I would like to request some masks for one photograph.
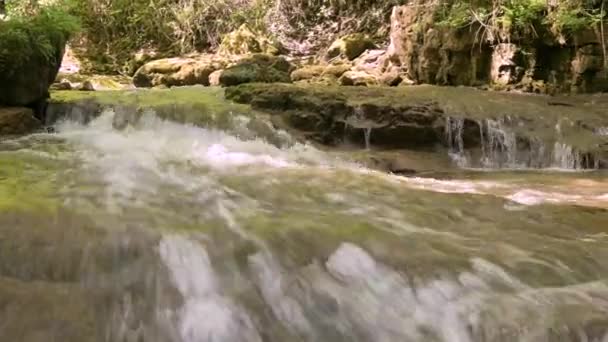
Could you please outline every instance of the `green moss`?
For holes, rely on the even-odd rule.
[[[258,82],[265,83],[283,82],[287,83],[291,82],[290,74],[292,67],[290,63],[282,57],[278,57],[262,54],[255,54],[248,58],[241,60],[235,65],[224,70],[220,77],[220,84],[227,86],[231,86],[246,83]]]
[[[131,106],[141,109],[150,108],[155,110],[160,117],[184,123],[188,123],[203,126],[214,120],[222,120],[234,115],[250,115],[252,112],[249,106],[227,102],[223,97],[223,89],[214,87],[184,87],[168,89],[153,89],[126,91],[103,91],[97,92],[75,91],[55,91],[51,93],[51,103],[76,103],[91,101],[102,106]]]
[[[8,153],[4,152],[0,154],[0,212],[13,211],[30,211],[34,212],[43,211],[55,211],[61,203],[57,197],[57,185],[56,181],[58,166],[55,162],[34,156],[16,153]]]

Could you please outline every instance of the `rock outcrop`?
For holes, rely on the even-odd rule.
[[[423,6],[413,5],[395,6],[391,18],[391,28],[389,54],[392,64],[403,69],[407,78],[418,84],[463,85],[475,86],[484,85],[495,86],[500,89],[507,89],[545,93],[568,92],[595,92],[608,90],[608,75],[605,69],[602,48],[608,41],[602,43],[601,35],[594,33],[592,28],[575,33],[567,40],[561,41],[550,32],[536,32],[527,35],[516,34],[506,37],[478,34],[486,29],[475,25],[465,28],[453,28],[438,24],[435,17],[438,9],[431,5]]]
[[[59,70],[64,52],[64,42],[62,41],[52,48],[52,56],[45,58],[34,54],[28,58],[23,57],[22,63],[16,68],[11,67],[10,61],[2,68],[0,68],[0,106],[26,106],[37,110],[49,95],[48,89],[55,79]]]
[[[563,98],[484,91],[472,88],[423,86],[399,87],[351,87],[275,84],[248,84],[226,89],[226,97],[236,102],[250,104],[255,108],[273,113],[290,127],[301,132],[306,138],[330,145],[348,142],[385,148],[430,149],[440,146],[446,147],[455,155],[465,156],[470,149],[483,156],[476,160],[495,165],[522,165],[531,167],[608,168],[608,136],[601,127],[608,127],[608,113],[604,106],[608,101],[608,97],[578,95]]]

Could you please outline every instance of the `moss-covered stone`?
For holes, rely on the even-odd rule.
[[[353,60],[362,54],[366,50],[375,48],[375,45],[371,39],[363,34],[355,33],[357,34],[353,34],[347,35],[334,41],[328,50],[326,54],[327,58],[334,58],[339,56],[343,56],[349,60]]]
[[[213,72],[224,68],[233,63],[239,59],[232,57],[225,57],[214,55],[201,55],[194,57],[180,57],[156,60],[148,63],[141,67],[135,74],[133,78],[134,85],[138,87],[151,87],[163,85],[168,87],[175,86],[200,85],[210,85],[209,77]]]
[[[50,124],[65,116],[83,120],[80,116],[85,112],[89,119],[101,113],[104,108],[114,108],[126,112],[140,112],[150,109],[154,110],[159,117],[179,122],[203,126],[223,127],[229,124],[232,116],[237,115],[251,115],[251,110],[249,106],[227,102],[223,98],[223,89],[215,87],[180,87],[168,89],[143,89],[124,91],[89,92],[85,91],[58,91],[52,92],[46,119]]]
[[[287,60],[282,57],[278,57],[264,54],[255,54],[247,58],[241,60],[234,65],[224,70],[219,78],[219,83],[224,86],[231,86],[246,83],[258,82],[265,83],[269,83],[280,82],[287,83],[291,82],[290,73],[294,67]]]
[[[297,81],[318,79],[324,76],[332,77],[337,79],[352,68],[350,64],[331,64],[329,65],[307,65],[295,70],[291,73],[291,77],[292,81],[296,82]]]

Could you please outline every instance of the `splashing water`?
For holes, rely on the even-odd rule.
[[[368,170],[304,144],[273,145],[238,126],[242,134],[172,123],[147,115],[117,131],[113,112],[107,111],[87,125],[67,121],[56,126],[57,134],[41,134],[0,142],[0,313],[4,319],[0,329],[0,341],[175,341],[179,342],[276,341],[600,341],[608,339],[608,231],[608,186],[603,173],[481,172],[454,170],[444,179],[395,176]],[[514,136],[501,132],[503,123],[493,122],[481,129],[483,155],[489,158],[497,151],[508,154]],[[447,132],[453,153],[464,154],[463,122],[450,119]],[[518,157],[496,157],[506,164],[519,163]],[[571,154],[566,146],[558,157]]]

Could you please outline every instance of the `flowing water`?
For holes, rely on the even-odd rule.
[[[545,171],[470,171],[455,169],[433,178],[401,177],[368,170],[336,155],[288,140],[273,145],[244,132],[214,130],[161,121],[150,114],[122,130],[113,129],[113,112],[108,111],[87,125],[68,121],[57,124],[55,134],[38,134],[0,142],[0,341],[174,341],[181,342],[300,341],[608,341],[608,183],[606,173]]]

